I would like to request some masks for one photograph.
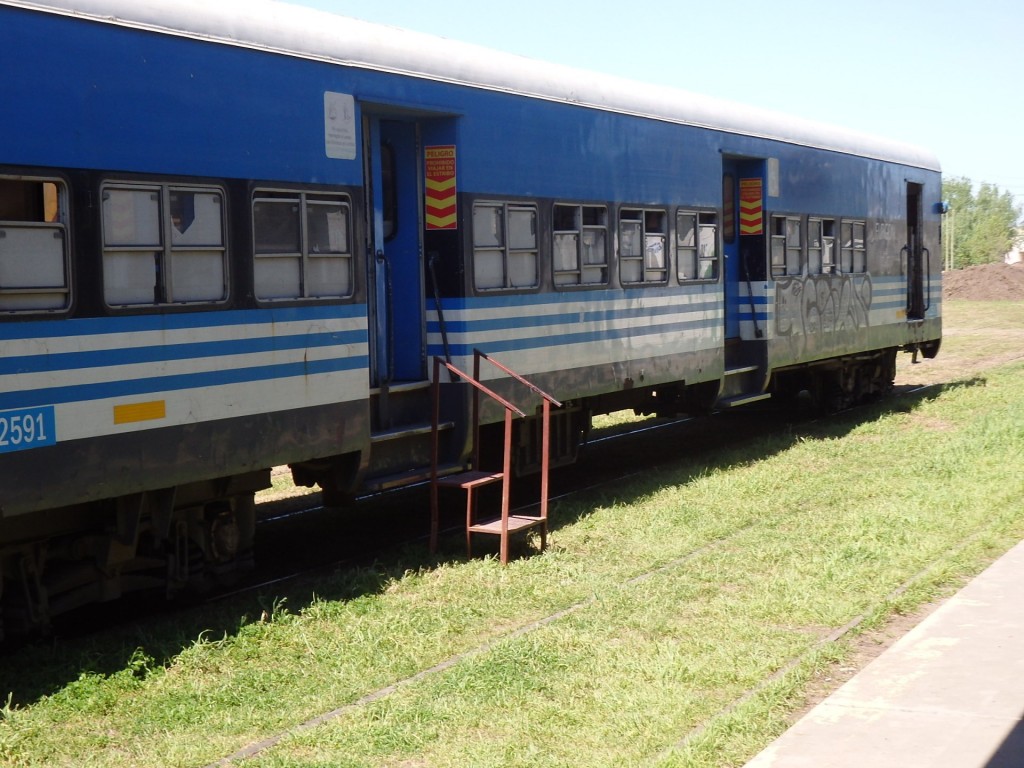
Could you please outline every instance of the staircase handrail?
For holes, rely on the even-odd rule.
[[[511,439],[512,413],[525,418],[525,412],[480,382],[480,361],[485,360],[542,398],[542,445],[540,518],[546,521],[548,508],[548,483],[550,443],[550,409],[552,405],[560,407],[562,403],[520,375],[478,349],[474,349],[474,368],[472,377],[448,361],[435,356],[433,372],[433,409],[431,451],[431,482],[434,495],[431,538],[431,551],[436,549],[437,530],[436,509],[436,486],[438,478],[440,399],[440,370],[443,365],[451,374],[473,386],[472,423],[473,455],[473,470],[480,471],[480,409],[479,396],[481,392],[502,406],[505,412],[504,422],[501,525],[502,529],[502,562],[507,562],[507,540],[509,505],[509,477],[511,469]]]
[[[561,407],[562,403],[511,369],[494,359],[494,358],[478,349],[474,349],[474,356],[475,366],[477,360],[482,358],[513,378],[556,407]]]
[[[477,379],[461,370],[451,363],[444,360],[438,357],[434,357],[434,381],[436,384],[440,366],[448,369],[451,373],[467,382],[475,388],[492,398],[506,409],[514,412],[523,418],[526,414],[516,406],[506,400],[496,393],[486,387]]]

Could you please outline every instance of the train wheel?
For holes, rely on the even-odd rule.
[[[189,586],[201,591],[211,587],[229,586],[237,582],[243,573],[254,568],[253,543],[255,528],[255,505],[253,494],[247,494],[211,503],[191,512],[188,528],[187,568]]]

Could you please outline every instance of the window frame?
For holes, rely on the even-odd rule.
[[[807,262],[809,274],[835,274],[837,262],[836,239],[836,219],[831,217],[817,216],[809,216],[807,222]]]
[[[0,220],[0,237],[6,239],[9,230],[23,234],[39,232],[44,239],[49,231],[55,239],[60,240],[61,256],[59,261],[63,279],[61,285],[33,284],[15,284],[5,288],[0,282],[0,317],[14,315],[37,314],[56,315],[69,313],[74,300],[70,239],[70,186],[64,178],[47,174],[0,174],[0,182],[18,185],[39,185],[41,216],[29,217],[27,212],[20,218],[9,218]],[[62,306],[19,306],[18,297],[49,296],[63,296]],[[48,185],[53,187],[53,219],[49,215]],[[32,259],[29,266],[38,264],[38,260]],[[0,266],[0,277],[5,273]],[[9,306],[5,297],[11,297]]]
[[[671,257],[669,253],[670,233],[668,210],[664,208],[629,206],[622,206],[619,210],[617,220],[618,228],[616,242],[620,284],[624,286],[660,286],[667,285],[671,268]],[[639,234],[640,254],[624,256],[624,222],[639,223]],[[652,237],[661,240],[662,265],[658,267],[648,266],[648,253]],[[640,280],[626,279],[623,268],[630,263],[638,263],[640,268]],[[661,230],[652,230],[648,225],[649,216],[661,216]],[[653,273],[661,276],[655,279],[648,276]],[[637,218],[625,218],[637,214]]]
[[[472,256],[473,290],[480,293],[537,291],[541,286],[540,241],[539,209],[536,203],[530,202],[499,200],[477,200],[472,203],[471,218],[472,224],[469,236]],[[501,211],[501,235],[500,242],[481,242],[478,238],[477,211],[484,208]],[[514,247],[511,238],[513,230],[509,225],[513,215],[524,212],[532,213],[532,247]],[[483,272],[479,267],[483,254],[496,255],[501,258],[502,285],[481,285],[480,280]],[[514,257],[532,257],[533,265],[533,283],[518,285],[513,282],[514,271],[511,267]]]
[[[722,233],[717,212],[713,211],[681,207],[676,209],[674,239],[674,250],[676,258],[676,279],[681,284],[688,284],[700,282],[714,282],[718,280],[721,261],[722,245]],[[681,228],[680,221],[681,217],[693,217],[694,245],[683,245],[680,241]],[[709,257],[704,254],[705,242],[702,233],[709,228],[713,233],[714,254]],[[684,274],[684,265],[692,267],[694,276]],[[711,264],[710,274],[704,274],[703,264]]]
[[[228,198],[225,187],[218,184],[188,183],[154,180],[112,180],[103,181],[100,187],[101,211],[100,209],[103,298],[105,305],[114,310],[135,311],[148,308],[190,306],[214,306],[226,304],[231,298],[231,272],[228,239],[229,235]],[[219,199],[219,243],[186,243],[176,242],[171,199],[176,193],[215,196]],[[108,216],[106,205],[111,192],[148,193],[156,196],[156,241],[120,241],[112,235],[116,224],[111,221],[116,212]],[[108,267],[108,258],[121,254],[129,257],[151,253],[154,257],[154,295],[149,300],[131,301],[113,301],[110,296],[113,283]],[[221,286],[221,295],[217,298],[181,298],[175,294],[174,278],[176,262],[181,262],[185,256],[197,254],[219,254]],[[187,230],[178,233],[183,236]]]
[[[333,302],[352,299],[356,292],[355,262],[353,249],[354,233],[353,207],[350,194],[340,191],[304,188],[257,187],[252,190],[250,202],[252,245],[251,254],[253,266],[253,295],[260,304],[277,304],[285,302]],[[274,205],[291,205],[295,207],[294,221],[297,250],[273,249],[261,250],[258,228],[261,219],[256,212],[259,204]],[[344,212],[344,237],[343,250],[316,251],[311,231],[310,212],[319,208],[337,207]],[[267,295],[261,292],[260,267],[261,259],[266,265],[272,260],[293,260],[296,266],[296,290],[286,295]],[[334,293],[312,293],[312,265],[330,259],[337,259],[346,273],[342,280],[347,284],[347,291]]]
[[[807,259],[804,248],[805,238],[804,217],[790,214],[774,214],[770,217],[771,227],[769,254],[770,275],[772,279],[799,276],[803,274]]]
[[[840,223],[839,245],[840,251],[838,271],[844,274],[863,274],[868,272],[867,224],[865,219],[843,218]],[[858,247],[855,233],[859,227],[861,236]],[[850,230],[849,246],[846,238],[847,226]]]
[[[603,286],[609,284],[609,272],[608,241],[609,237],[608,210],[606,205],[563,203],[555,202],[552,208],[552,278],[556,290],[574,287]],[[570,236],[575,237],[574,264],[573,269],[560,269],[557,259],[560,252],[557,244],[559,237]],[[586,246],[588,233],[602,233],[603,257],[601,261],[587,261],[586,256],[590,251]],[[560,227],[559,209],[572,210],[573,220],[571,228]],[[599,276],[598,280],[586,279],[588,272],[592,274],[596,272]]]

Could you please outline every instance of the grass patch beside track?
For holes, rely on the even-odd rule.
[[[813,679],[850,656],[850,637],[831,642],[826,638],[860,617],[865,632],[950,590],[1024,537],[1024,364],[1017,363],[932,390],[804,425],[723,452],[690,451],[693,459],[555,504],[550,549],[503,567],[493,559],[429,559],[419,546],[373,568],[349,569],[303,590],[226,604],[75,643],[27,648],[0,659],[0,698],[11,690],[14,699],[0,713],[0,765],[191,766],[212,763],[268,736],[281,739],[243,763],[254,766],[717,766],[740,765],[781,731]],[[288,732],[328,712],[326,721]],[[454,540],[443,551],[450,557],[460,549]]]

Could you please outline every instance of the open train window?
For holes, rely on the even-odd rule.
[[[696,280],[716,279],[718,275],[719,254],[717,217],[715,213],[679,211],[676,217],[676,255],[677,277],[680,282]]]
[[[607,231],[607,208],[601,206],[555,204],[553,214],[553,238],[554,282],[556,286],[606,284],[608,280]]]
[[[807,237],[808,251],[808,274],[830,274],[834,272],[836,255],[835,246],[835,220],[810,217],[808,221],[808,233]]]
[[[535,206],[500,202],[481,202],[473,205],[473,256],[474,286],[480,290],[491,290],[533,288],[538,286],[537,210]]]
[[[52,179],[14,178],[0,178],[0,312],[52,312],[66,309],[70,305],[69,258],[67,243],[67,189],[62,181]]]
[[[667,279],[667,217],[665,211],[659,210],[621,209],[619,217],[619,246],[620,278],[623,283],[664,283]]]
[[[771,238],[771,273],[773,277],[801,275],[803,266],[802,256],[801,219],[799,217],[773,216],[771,220],[772,231]]]
[[[299,191],[257,190],[253,200],[254,255],[255,291],[257,298],[264,301],[350,297],[353,292],[353,270],[351,244],[351,209],[347,196]]]
[[[866,228],[865,221],[848,221],[844,220],[841,224],[840,270],[845,273],[862,273],[867,271]]]
[[[227,298],[228,288],[226,260],[224,194],[220,188],[163,184],[109,184],[102,188],[103,258],[104,297],[111,307],[221,302]]]

